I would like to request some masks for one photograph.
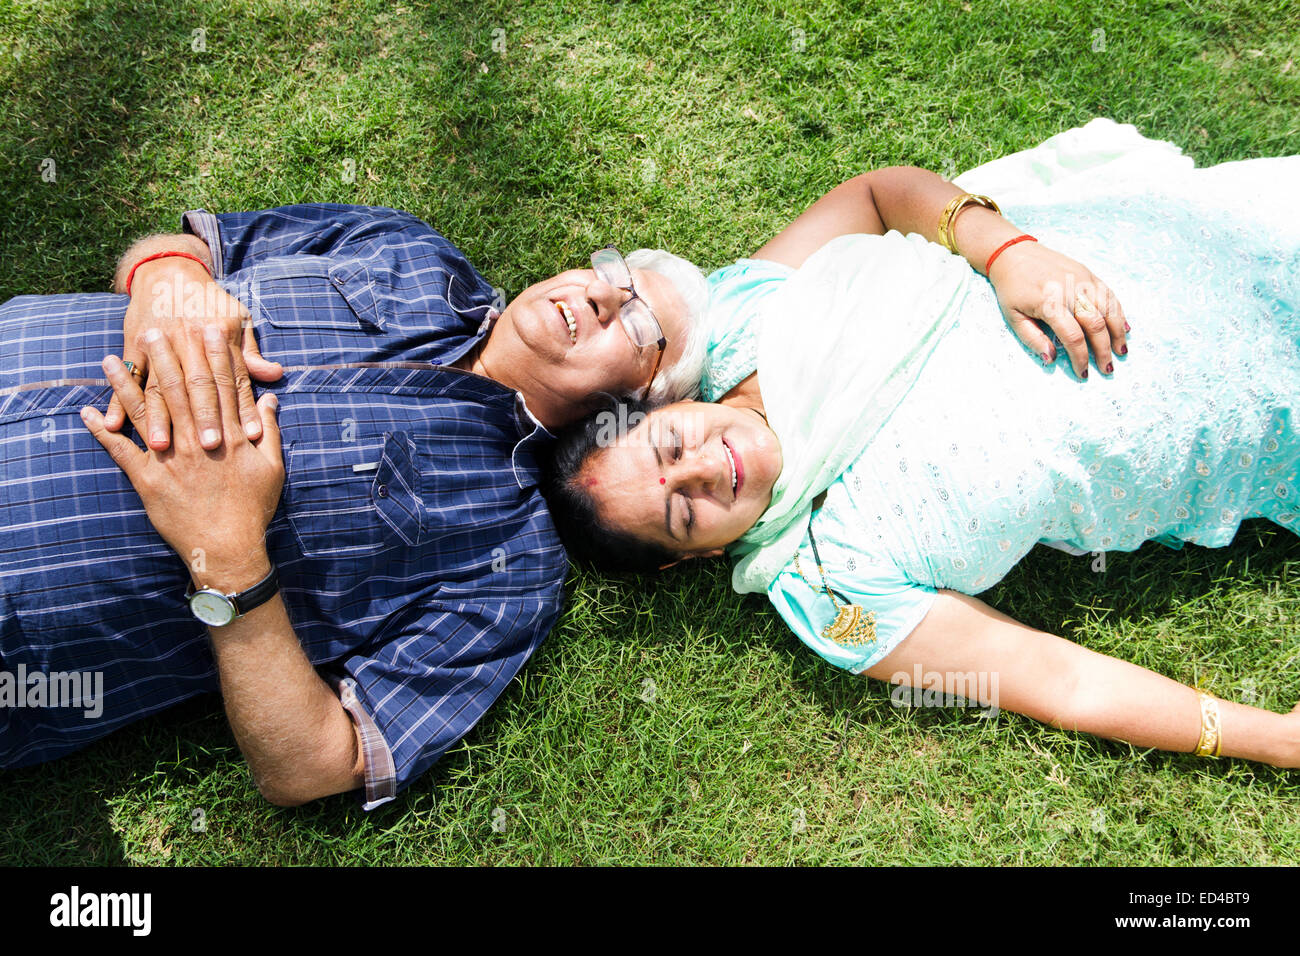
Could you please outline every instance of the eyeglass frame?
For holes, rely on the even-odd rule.
[[[597,265],[596,258],[600,252],[612,251],[617,257],[627,275],[627,286],[609,282],[614,287],[630,293],[632,297],[618,307],[620,323],[633,345],[639,348],[649,347],[650,343],[638,344],[625,317],[625,311],[633,302],[640,301],[658,333],[656,359],[649,379],[645,387],[645,395],[648,395],[655,376],[661,364],[666,347],[667,340],[661,324],[646,300],[636,292],[632,279],[631,270],[621,252],[611,243],[592,253],[590,257],[594,271],[602,281],[608,281],[601,273],[601,267]]]

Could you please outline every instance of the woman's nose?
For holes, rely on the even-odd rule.
[[[680,474],[684,482],[707,489],[719,484],[722,480],[720,463],[711,455],[705,452],[697,451],[684,457],[679,464]]]

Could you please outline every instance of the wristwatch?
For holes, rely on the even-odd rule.
[[[202,622],[211,626],[224,626],[269,600],[278,590],[278,577],[276,568],[272,566],[271,571],[263,580],[244,591],[228,595],[210,587],[195,590],[192,580],[187,587],[185,595],[193,614]]]

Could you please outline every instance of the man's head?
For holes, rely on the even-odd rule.
[[[665,251],[641,249],[626,256],[627,274],[607,265],[616,257],[605,256],[600,268],[570,270],[531,286],[510,302],[497,320],[481,357],[485,372],[522,392],[532,413],[550,429],[557,429],[596,409],[605,394],[643,396],[660,403],[695,396],[703,368],[706,346],[703,322],[709,292],[703,275],[693,264]],[[664,338],[662,355],[657,344],[639,345],[635,342],[636,315],[622,316],[625,305],[635,299],[641,302],[628,311],[653,316]]]

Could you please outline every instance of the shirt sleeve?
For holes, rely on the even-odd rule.
[[[827,569],[827,579],[839,605],[854,604],[874,616],[875,640],[871,643],[857,646],[837,642],[823,635],[823,629],[834,621],[837,613],[835,605],[823,590],[815,559],[806,540],[799,554],[800,567],[817,583],[816,589],[801,577],[792,560],[778,575],[768,589],[769,598],[781,616],[799,639],[832,665],[859,675],[892,652],[915,628],[929,611],[937,593],[933,587],[912,582],[895,565],[854,555],[851,568],[848,561],[838,561]]]
[[[329,679],[361,732],[366,765],[366,810],[392,799],[474,727],[538,647],[559,614],[559,588],[553,594],[535,600],[410,607],[390,622],[390,635],[369,652],[356,654],[335,665]]]
[[[701,385],[701,392],[705,401],[715,401],[755,370],[758,339],[756,317],[765,299],[780,288],[783,281],[795,271],[791,267],[768,260],[743,259],[719,269],[708,276],[709,296],[708,329],[710,334],[708,359]]]
[[[384,232],[419,226],[443,243],[447,241],[415,216],[391,208],[337,204],[300,204],[258,211],[215,214],[202,210],[187,211],[182,218],[183,230],[204,240],[213,254],[215,278],[220,279],[265,259],[294,255],[339,256],[374,243]]]

